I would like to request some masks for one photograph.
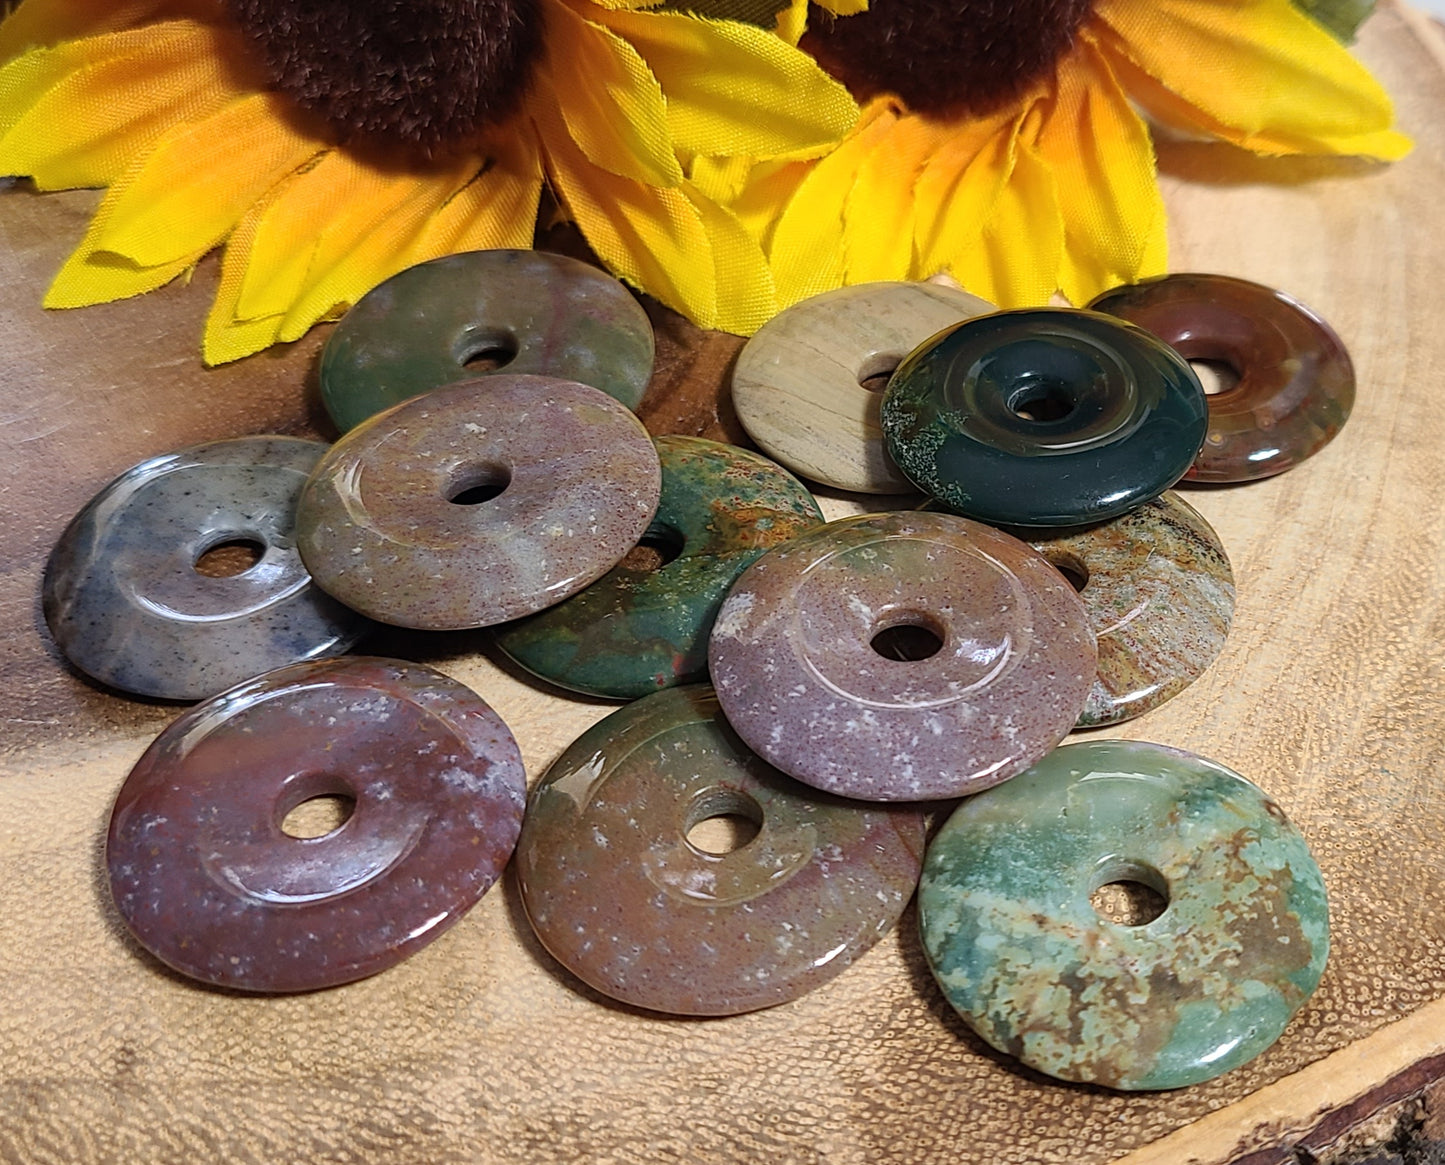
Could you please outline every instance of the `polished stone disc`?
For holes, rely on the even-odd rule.
[[[1207,415],[1204,392],[1190,366],[1169,347],[1145,331],[1098,313],[1059,309],[1001,312],[955,325],[915,350],[896,370],[885,393],[881,417],[890,455],[910,480],[949,510],[996,525],[1049,527],[1079,525],[1113,518],[1160,494],[1189,470],[1204,440]]]
[[[1123,1089],[1168,1089],[1206,1081],[1249,1061],[1273,1044],[1319,983],[1329,948],[1328,908],[1323,880],[1305,842],[1276,803],[1249,781],[1215,762],[1178,750],[1131,741],[1100,741],[1060,747],[1017,778],[961,803],[930,844],[919,892],[919,916],[925,955],[947,1000],[988,1044],[1051,1076]],[[1137,925],[1100,914],[1090,899],[1101,887],[1122,882],[1145,886],[1165,903],[1162,913]]]
[[[592,694],[632,700],[663,687],[706,679],[708,637],[721,601],[739,574],[768,549],[823,521],[815,501],[804,486],[779,466],[747,450],[698,438],[668,435],[655,439],[662,470],[661,499],[642,545],[670,559],[651,571],[624,562],[572,598],[497,632],[495,643],[520,665],[555,684]]]
[[[609,997],[640,1007],[681,1015],[731,1015],[784,1003],[831,979],[860,957],[896,922],[916,886],[924,839],[924,816],[912,810],[849,803],[800,785],[778,773],[745,747],[727,725],[710,688],[695,686],[663,690],[624,707],[585,732],[553,765],[531,795],[517,854],[517,874],[527,915],[543,945],[572,973]],[[743,819],[756,833],[744,845],[720,852],[689,839],[695,826],[725,816]]]

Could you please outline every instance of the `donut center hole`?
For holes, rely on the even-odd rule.
[[[195,572],[206,577],[215,578],[233,577],[249,571],[259,563],[266,550],[266,544],[255,537],[241,536],[227,536],[223,540],[210,544],[196,559],[192,565]]]
[[[1057,421],[1068,416],[1076,408],[1073,396],[1062,382],[1040,378],[1029,380],[1014,389],[1008,399],[1008,408],[1017,416],[1026,420],[1040,423]]]
[[[921,614],[908,614],[891,622],[875,632],[869,643],[876,654],[893,661],[914,662],[925,660],[937,654],[944,646],[945,632],[935,621]]]
[[[496,498],[507,489],[511,481],[510,471],[505,466],[487,465],[464,466],[453,475],[445,494],[447,500],[454,504],[470,506],[480,504]]]
[[[1102,918],[1117,925],[1140,926],[1148,924],[1161,916],[1169,906],[1168,884],[1160,872],[1143,862],[1110,862],[1096,873],[1091,884],[1090,902],[1097,914]]]
[[[636,545],[618,563],[620,569],[640,574],[653,572],[673,561],[681,554],[685,541],[680,533],[668,526],[655,526],[649,528]]]
[[[875,353],[865,359],[858,371],[857,378],[861,387],[870,392],[880,393],[885,390],[892,375],[903,358],[901,354],[889,353]]]
[[[729,854],[742,848],[758,837],[763,821],[762,808],[753,797],[736,789],[718,788],[705,791],[696,797],[689,809],[686,819],[684,833],[689,844],[701,852],[717,856]]]
[[[511,363],[517,357],[518,345],[513,337],[501,334],[471,335],[458,353],[458,361],[464,369],[473,374],[480,375],[495,371]]]
[[[281,831],[289,837],[305,840],[328,836],[341,828],[354,814],[356,802],[352,795],[337,792],[315,795],[302,801],[283,815],[280,825]]]
[[[1088,569],[1080,557],[1071,553],[1051,551],[1045,554],[1046,559],[1070,584],[1076,592],[1082,592],[1088,584],[1090,576]]]
[[[1230,362],[1225,360],[1202,358],[1192,358],[1187,361],[1198,378],[1206,395],[1218,395],[1234,389],[1241,380],[1241,372]]]

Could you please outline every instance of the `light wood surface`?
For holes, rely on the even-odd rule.
[[[1123,1095],[1051,1082],[986,1049],[948,1011],[922,962],[910,909],[898,931],[831,984],[787,1006],[722,1021],[677,1021],[613,1006],[567,977],[534,942],[508,879],[440,941],[388,973],[341,989],[275,1000],[202,989],[167,972],[128,939],[107,897],[100,846],[111,799],[129,767],[177,707],[124,699],[83,682],[56,657],[38,616],[38,582],[45,555],[69,516],[104,482],[141,457],[202,440],[259,431],[327,434],[311,371],[322,334],[238,365],[204,372],[196,354],[216,265],[204,264],[191,285],[79,313],[41,313],[42,287],[81,234],[94,194],[38,196],[20,186],[0,197],[0,530],[0,1161],[449,1161],[1104,1162],[1138,1150],[1134,1162],[1217,1162],[1288,1138],[1445,1047],[1445,477],[1445,352],[1436,287],[1445,256],[1445,52],[1418,16],[1388,5],[1365,27],[1359,51],[1391,88],[1417,152],[1395,166],[1259,161],[1222,147],[1182,143],[1161,148],[1176,268],[1229,272],[1288,290],[1327,316],[1351,347],[1361,382],[1355,416],[1317,458],[1266,483],[1188,493],[1230,549],[1240,593],[1235,626],[1220,661],[1176,701],[1112,733],[1198,750],[1250,776],[1284,805],[1314,848],[1330,888],[1336,939],[1323,986],[1271,1052],[1221,1080],[1169,1094]],[[497,666],[479,635],[381,636],[368,650],[428,659],[481,692],[514,728],[533,780],[569,741],[612,707],[544,691]],[[738,344],[658,312],[661,366],[641,413],[654,430],[742,437],[719,387]],[[830,495],[831,515],[853,504]]]

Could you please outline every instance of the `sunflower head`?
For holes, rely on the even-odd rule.
[[[542,38],[539,0],[252,0],[223,0],[224,6],[253,45],[274,86],[303,110],[324,118],[339,143],[401,149],[426,157],[449,154],[475,146],[482,134],[514,113],[524,98]]]

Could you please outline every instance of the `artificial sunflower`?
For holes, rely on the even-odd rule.
[[[1044,303],[1058,290],[1077,305],[1118,284],[1161,273],[1166,265],[1165,218],[1149,131],[1136,106],[1162,125],[1226,141],[1260,154],[1346,154],[1393,160],[1408,152],[1409,141],[1391,129],[1393,115],[1387,95],[1337,41],[1288,0],[995,0],[950,5],[933,0],[874,0],[864,14],[805,20],[806,0],[795,0],[783,23],[865,105],[856,127],[835,149],[815,160],[714,167],[696,176],[712,195],[727,201],[769,254],[780,307],[832,287],[875,280],[921,279],[947,271],[967,290],[1006,307]]]
[[[203,355],[211,363],[235,359],[302,334],[405,266],[464,249],[531,246],[543,181],[612,271],[706,326],[749,332],[778,309],[771,275],[755,234],[687,174],[683,165],[724,166],[728,158],[794,159],[820,155],[848,132],[859,111],[846,89],[785,38],[754,24],[649,8],[650,0],[24,0],[0,33],[0,173],[31,176],[40,189],[109,187],[86,235],[47,293],[47,306],[74,307],[140,294],[187,274],[206,253],[224,243],[221,285],[206,326]]]

